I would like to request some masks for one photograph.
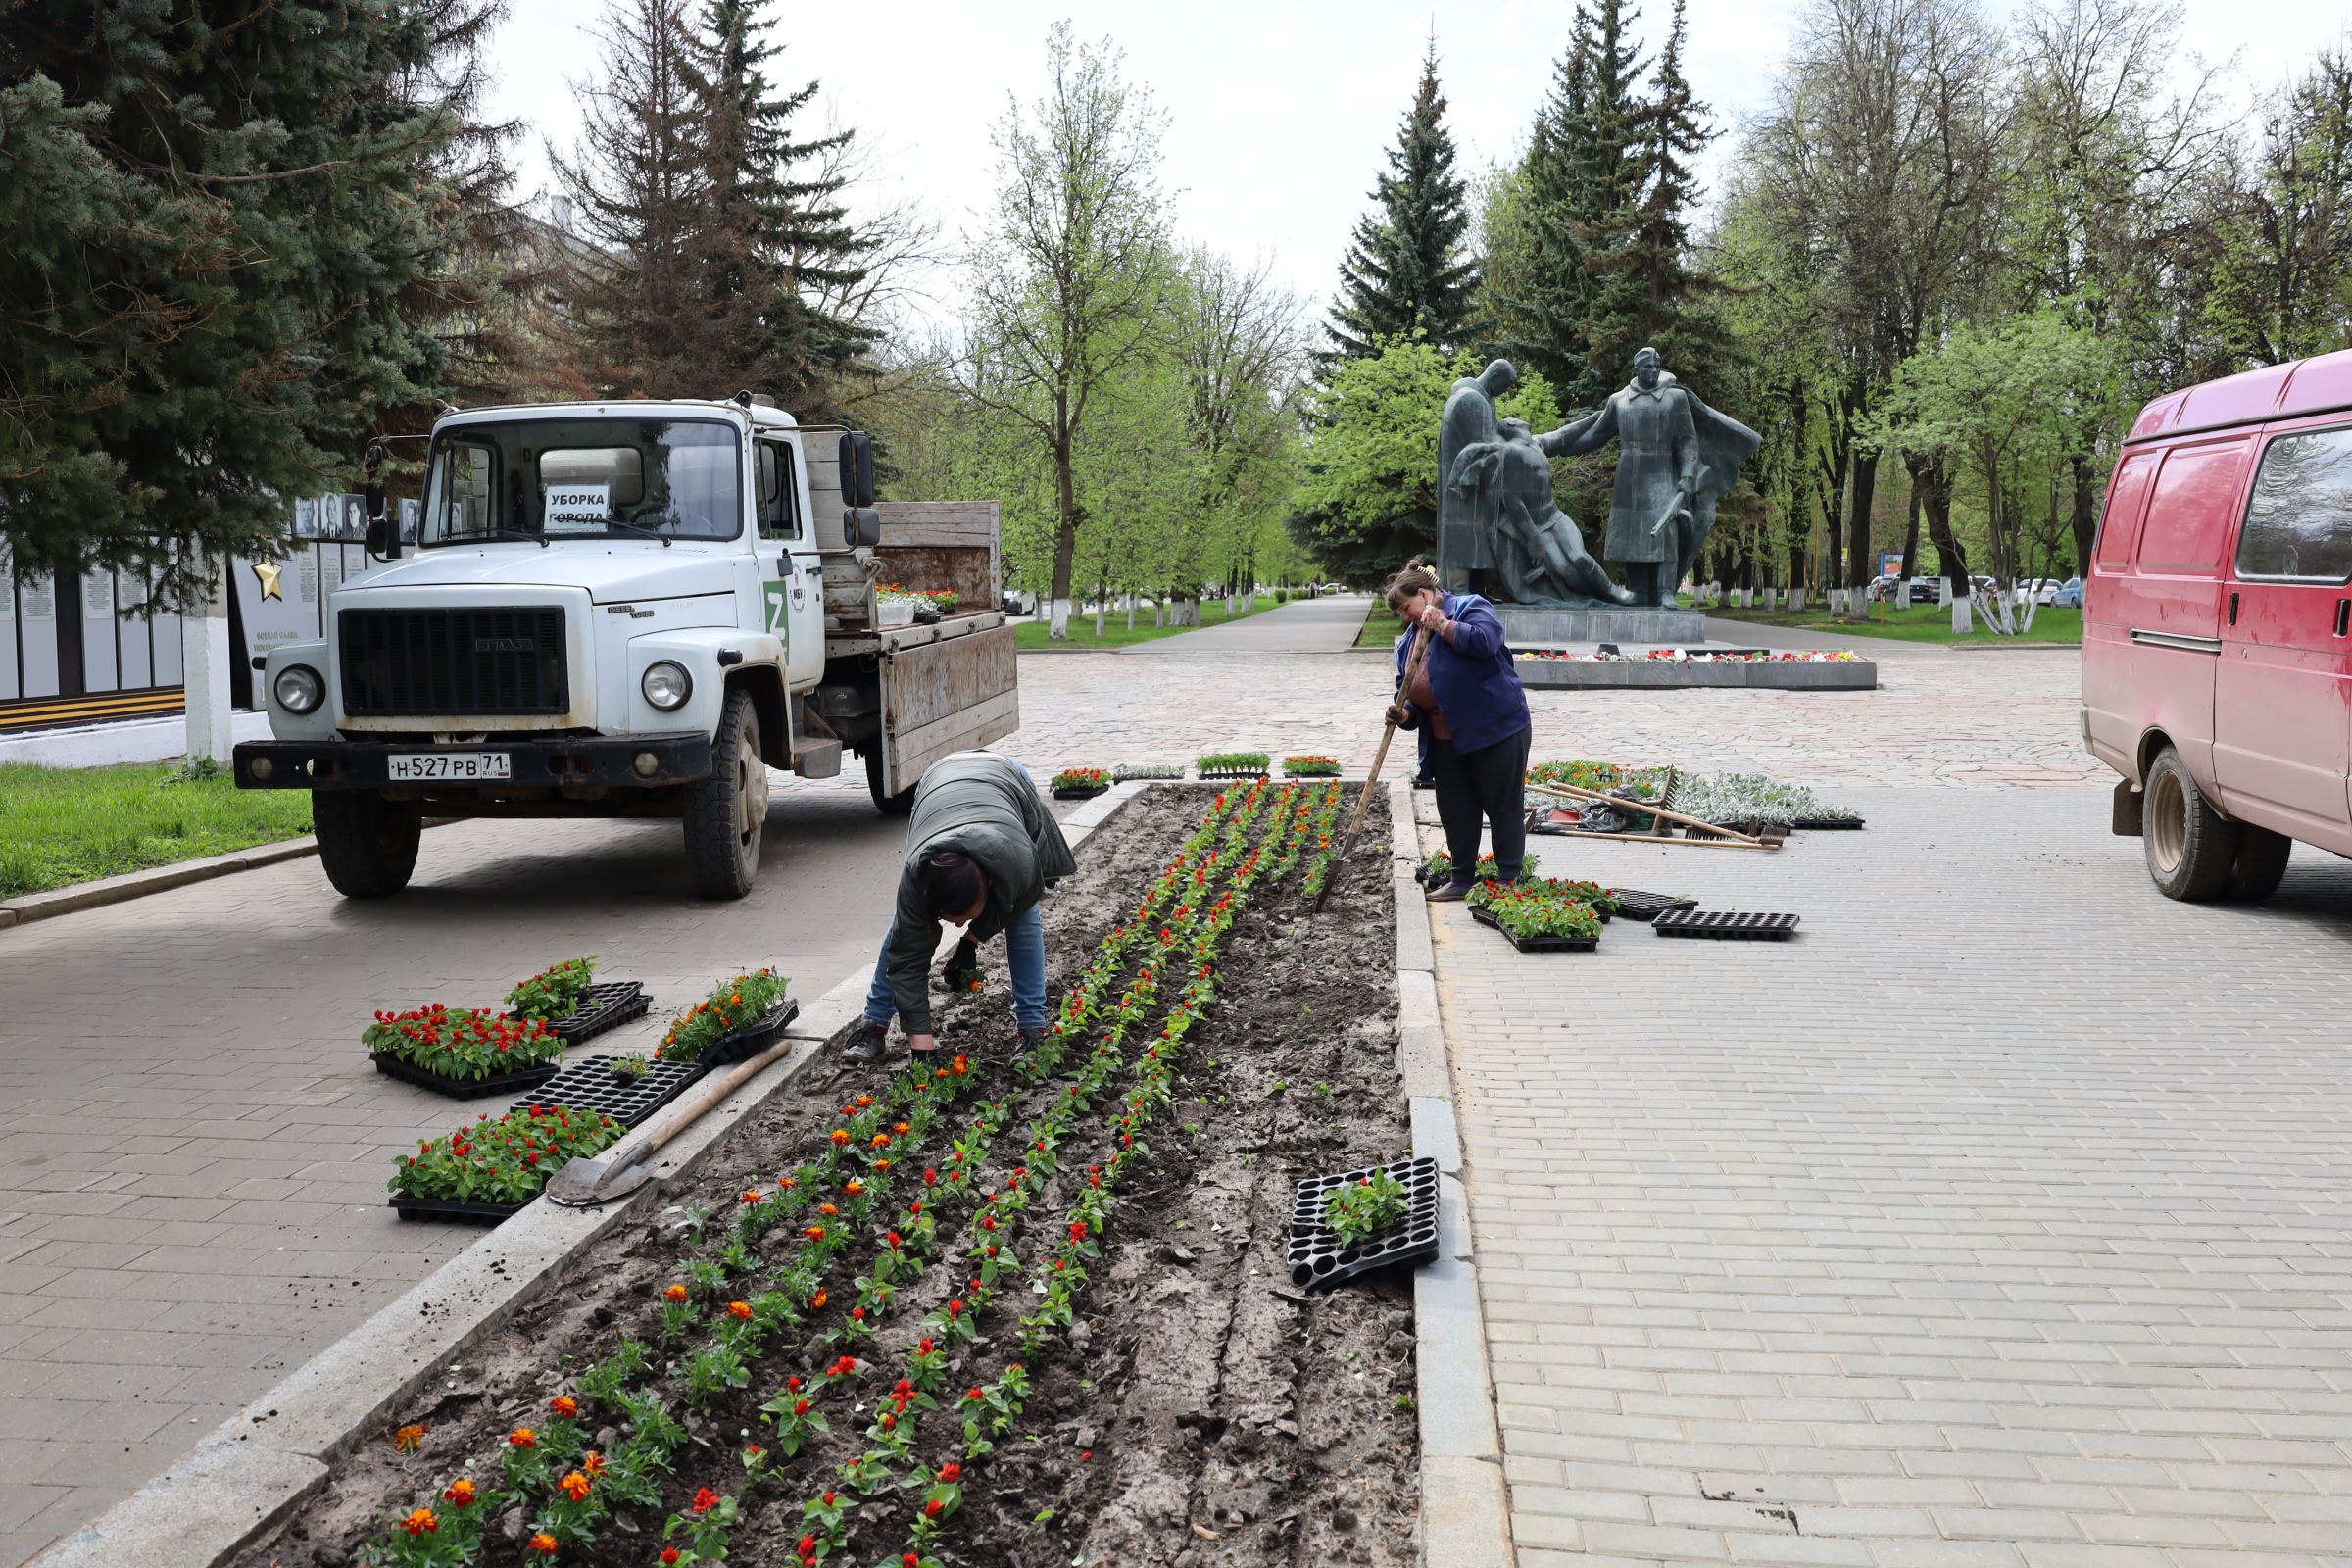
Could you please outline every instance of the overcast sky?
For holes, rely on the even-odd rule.
[[[892,171],[955,234],[986,200],[993,180],[989,131],[1014,96],[1029,105],[1041,90],[1046,29],[1066,16],[1083,39],[1110,38],[1124,53],[1127,78],[1150,87],[1169,116],[1165,170],[1183,236],[1245,258],[1271,256],[1280,276],[1313,300],[1329,296],[1338,261],[1417,81],[1418,62],[1434,24],[1453,128],[1471,169],[1513,154],[1544,91],[1574,12],[1567,0],[1440,10],[1389,0],[1184,0],[1144,5],[1003,0],[989,6],[901,0],[885,6],[783,5],[781,81],[818,80],[841,122],[892,152]],[[567,79],[592,78],[599,62],[585,0],[513,0],[513,17],[493,51],[501,74],[493,111],[524,122],[522,196],[548,183],[541,142],[569,147],[579,121]],[[1691,78],[1727,129],[1764,105],[1797,7],[1793,0],[1689,0]],[[2343,0],[2187,0],[2184,50],[2218,61],[2237,55],[2249,83],[2275,85],[2347,25]],[[1662,28],[1667,0],[1649,0],[1642,26]]]

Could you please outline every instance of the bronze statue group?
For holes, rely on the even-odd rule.
[[[1438,573],[1446,592],[1470,592],[1533,607],[1669,607],[1714,524],[1717,499],[1738,480],[1740,465],[1761,444],[1756,432],[1713,410],[1663,370],[1657,351],[1645,347],[1636,355],[1634,379],[1591,415],[1543,435],[1516,418],[1498,419],[1494,405],[1518,380],[1511,362],[1496,359],[1480,375],[1455,382],[1445,409],[1439,437]],[[1554,503],[1550,459],[1595,451],[1614,438],[1621,447],[1603,554],[1628,567],[1629,586],[1619,587],[1587,548],[1581,528]]]

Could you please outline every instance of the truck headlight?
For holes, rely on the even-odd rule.
[[[673,710],[687,702],[692,692],[692,678],[683,666],[673,662],[663,661],[652,664],[645,672],[641,680],[641,689],[647,701],[656,709],[664,711]]]
[[[275,678],[273,688],[275,698],[281,707],[294,714],[307,714],[319,708],[324,696],[323,681],[317,671],[304,664],[291,664],[282,669]]]

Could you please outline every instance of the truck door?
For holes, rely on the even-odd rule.
[[[2241,435],[2169,448],[2157,473],[2130,571],[2099,588],[2100,617],[2122,623],[2131,646],[2142,722],[2169,734],[2201,786],[2212,779],[2215,668],[2219,657],[2223,561],[2239,501],[2251,437]]]
[[[2352,801],[2347,800],[2347,751],[2352,742],[2352,427],[2274,433],[2262,457],[2246,506],[2227,597],[2216,679],[2215,768],[2226,808],[2276,830],[2338,853],[2352,849]]]
[[[796,442],[763,436],[756,442],[760,478],[760,563],[767,628],[787,643],[787,683],[799,690],[821,679],[824,663],[822,582],[808,514],[806,489]]]

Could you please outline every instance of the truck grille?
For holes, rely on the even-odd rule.
[[[348,610],[338,614],[344,710],[351,714],[560,714],[569,710],[564,612],[559,606],[437,610]]]

